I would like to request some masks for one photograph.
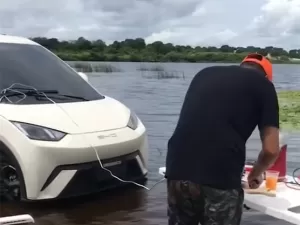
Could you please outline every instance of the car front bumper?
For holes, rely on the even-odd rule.
[[[24,186],[22,196],[22,200],[34,200],[53,199],[62,197],[75,196],[102,190],[115,186],[121,185],[121,182],[111,176],[108,172],[101,168],[98,158],[100,159],[104,167],[112,171],[113,174],[124,180],[135,181],[145,177],[147,173],[148,155],[148,142],[145,128],[141,122],[139,126],[135,131],[127,127],[121,129],[83,134],[69,134],[60,141],[56,142],[34,141],[30,140],[22,134],[18,139],[18,141],[9,146],[15,154],[20,166],[24,180]]]
[[[55,168],[46,181],[41,190],[40,198],[47,199],[47,189],[49,190],[53,189],[51,187],[59,186],[60,181],[68,171],[70,175],[73,175],[69,182],[65,186],[63,190],[55,198],[65,198],[87,194],[93,193],[127,184],[113,177],[110,173],[125,181],[131,181],[138,182],[144,180],[147,174],[147,170],[145,169],[141,159],[140,150],[135,151],[135,152],[125,155],[101,161],[103,166],[111,171],[109,172],[101,168],[99,161],[68,165],[62,165]]]

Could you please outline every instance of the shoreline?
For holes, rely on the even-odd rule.
[[[83,51],[54,51],[52,52],[65,61],[76,62],[121,62],[144,63],[241,63],[247,54],[243,53],[232,53],[210,52],[188,52],[176,53],[176,55],[164,54],[160,54],[149,52],[145,53],[139,52],[131,52],[127,53],[121,52],[107,53],[99,51]],[[274,64],[300,64],[300,59],[296,58],[287,57],[281,56],[275,57],[268,57],[270,61]]]
[[[180,64],[187,63],[195,64],[198,63],[213,64],[217,63],[228,64],[238,64],[242,62],[240,61],[198,61],[194,62],[184,61],[112,61],[88,60],[69,60],[61,59],[67,62],[78,63],[87,63],[91,62],[96,63],[117,63],[121,62],[122,63],[148,63],[159,64],[176,63]],[[280,62],[276,61],[273,61],[272,64],[277,64],[296,65],[300,65],[300,61],[298,62],[284,61]]]

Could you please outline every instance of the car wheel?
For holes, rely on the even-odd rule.
[[[6,156],[6,155],[0,152],[0,195],[1,199],[8,201],[19,201],[20,199],[20,182],[18,174],[16,169],[9,160]]]

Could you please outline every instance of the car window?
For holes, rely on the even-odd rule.
[[[104,98],[86,82],[73,70],[65,63],[60,59],[39,45],[32,45],[8,43],[0,43],[0,91],[10,86],[15,83],[22,83],[20,84],[31,86],[37,89],[57,90],[60,94],[78,96],[82,97],[89,100],[95,100]],[[19,103],[24,104],[32,104],[36,101],[36,104],[50,103],[45,101],[34,100],[36,98],[30,98]],[[78,99],[69,99],[65,100],[61,100],[58,102],[63,102],[78,101]]]

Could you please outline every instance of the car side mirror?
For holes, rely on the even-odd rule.
[[[82,78],[87,82],[88,82],[88,77],[85,73],[81,72],[78,72],[78,75]]]

